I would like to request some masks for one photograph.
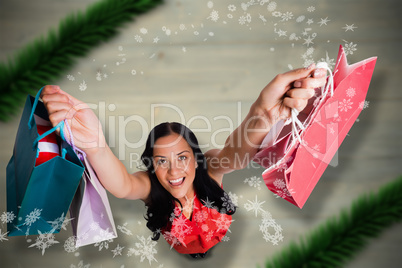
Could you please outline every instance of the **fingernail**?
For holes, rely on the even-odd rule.
[[[310,64],[309,66],[304,69],[309,70],[313,69],[314,65],[315,67],[315,63]]]
[[[301,82],[300,81],[296,81],[295,83],[294,81],[294,87],[301,87]]]
[[[325,75],[325,71],[322,69],[316,69],[314,72],[314,77],[323,77]]]

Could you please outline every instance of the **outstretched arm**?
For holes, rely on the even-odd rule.
[[[75,145],[86,153],[88,159],[95,171],[102,185],[111,193],[118,198],[139,199],[146,200],[150,192],[150,183],[148,175],[144,172],[137,172],[133,174],[129,174],[124,166],[121,162],[112,152],[106,143],[99,120],[86,103],[81,102],[62,90],[57,86],[51,86],[47,85],[42,91],[41,97],[49,115],[49,119],[54,127],[56,125],[65,118],[70,126]],[[68,131],[64,131],[68,139],[70,139]]]
[[[249,112],[246,117],[238,127],[229,136],[226,141],[223,149],[212,149],[205,153],[208,163],[208,172],[220,185],[224,174],[240,169],[245,168],[257,152],[263,140],[272,127],[278,120],[289,118],[291,113],[292,107],[302,112],[306,107],[309,99],[314,96],[314,88],[320,87],[326,84],[326,69],[318,69],[315,73],[313,64],[307,68],[303,68],[290,71],[286,73],[277,75],[261,92],[258,98],[252,105]]]

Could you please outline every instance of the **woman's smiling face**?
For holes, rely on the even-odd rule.
[[[193,181],[194,183],[195,173],[197,166],[196,160],[192,149],[185,139],[181,136],[174,133],[156,140],[153,151],[153,162],[155,170],[155,173],[162,186],[183,204],[186,200],[185,195],[188,198],[192,198],[194,194]]]

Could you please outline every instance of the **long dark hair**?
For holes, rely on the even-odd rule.
[[[146,147],[141,157],[142,162],[147,168],[147,172],[151,182],[151,193],[146,201],[147,211],[145,218],[147,221],[147,226],[153,233],[153,240],[158,240],[162,229],[168,226],[170,217],[174,211],[175,205],[174,201],[176,201],[181,205],[180,201],[174,197],[161,185],[156,176],[153,164],[153,150],[156,140],[174,133],[178,134],[184,138],[192,149],[198,165],[193,184],[198,199],[206,205],[210,206],[222,213],[230,215],[235,214],[236,208],[232,203],[228,195],[218,184],[217,182],[208,175],[206,158],[199,148],[198,141],[193,132],[185,126],[176,122],[166,122],[158,125],[151,130],[146,143]]]

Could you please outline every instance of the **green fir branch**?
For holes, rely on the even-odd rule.
[[[13,58],[4,63],[0,63],[0,121],[4,121],[10,118],[11,115],[17,112],[17,108],[22,104],[25,99],[27,94],[35,94],[38,89],[44,85],[51,84],[73,65],[74,61],[77,57],[81,57],[87,54],[91,48],[100,43],[107,40],[117,33],[118,27],[132,18],[149,10],[163,1],[161,0],[103,0],[92,5],[84,12],[78,12],[70,15],[61,21],[57,31],[51,29],[46,37],[40,37],[20,50]]]
[[[331,218],[314,230],[308,235],[300,239],[299,243],[291,242],[290,245],[266,262],[265,268],[326,267],[341,267],[354,256],[368,243],[370,238],[378,236],[383,230],[402,219],[402,176],[396,180],[382,187],[376,195],[372,193],[363,195],[353,202],[349,210],[343,210],[338,217]]]

